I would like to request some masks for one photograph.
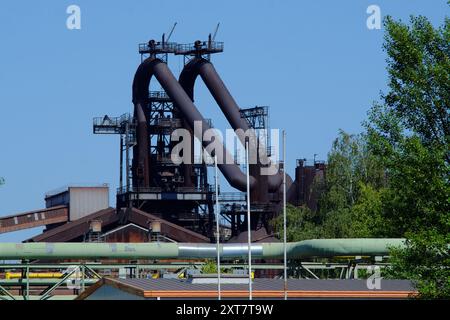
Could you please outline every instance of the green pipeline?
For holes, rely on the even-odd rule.
[[[150,243],[0,243],[0,260],[44,259],[48,260],[59,259],[199,259],[208,258],[213,259],[217,257],[217,244],[152,242]],[[388,255],[391,247],[404,246],[405,239],[372,239],[363,238],[359,239],[314,239],[287,243],[286,247],[287,257],[291,259],[314,257],[362,256],[373,256]],[[284,243],[251,243],[252,259],[282,258],[284,251]],[[233,259],[246,258],[248,254],[248,243],[226,243],[219,246],[221,259]]]

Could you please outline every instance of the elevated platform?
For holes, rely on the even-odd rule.
[[[117,196],[121,198],[124,202],[128,196],[130,200],[176,200],[199,201],[207,201],[209,196],[211,198],[215,190],[211,187],[207,188],[181,187],[174,188],[173,190],[166,190],[162,188],[157,187],[145,188],[141,188],[129,187],[128,190],[125,186],[117,189]]]
[[[174,53],[177,55],[206,55],[210,54],[223,52],[224,48],[224,42],[208,41],[195,41],[197,42],[186,44],[178,44]]]
[[[159,42],[161,41],[156,42],[155,40],[151,40],[148,42],[139,44],[139,53],[142,54],[158,54],[171,53],[175,53],[177,48],[177,43],[171,42]]]
[[[128,129],[130,133],[134,133],[136,129],[136,122],[130,114],[124,114],[119,117],[110,117],[106,115],[103,117],[95,117],[93,120],[93,134],[125,134]]]

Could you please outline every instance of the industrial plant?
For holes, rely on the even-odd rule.
[[[285,159],[274,156],[280,152],[271,143],[268,106],[240,107],[214,67],[212,57],[224,51],[224,43],[215,41],[217,30],[206,39],[187,44],[170,43],[171,33],[138,45],[141,60],[131,85],[133,112],[120,115],[101,115],[93,119],[92,130],[95,135],[117,134],[120,165],[118,169],[119,186],[114,199],[110,199],[109,184],[85,185],[70,185],[45,193],[45,208],[13,215],[0,217],[0,234],[45,225],[43,232],[20,243],[0,243],[0,299],[9,300],[34,299],[214,299],[218,297],[242,299],[254,298],[289,299],[328,298],[407,298],[415,292],[409,280],[385,280],[381,289],[358,278],[358,270],[375,273],[386,266],[389,246],[403,246],[404,239],[314,239],[284,244],[282,237],[274,228],[272,221],[284,213],[285,203],[317,210],[317,195],[313,186],[323,180],[327,171],[326,162],[298,159],[295,165],[295,176],[291,177],[284,171]],[[195,85],[197,80],[203,82],[236,135],[236,141],[247,155],[245,163],[238,162],[239,153],[216,138],[213,150],[205,137],[214,129],[214,119],[205,119],[195,103]],[[169,69],[168,60],[174,55],[183,56],[184,65],[178,77]],[[232,191],[228,191],[224,180],[219,182],[214,170],[219,170]],[[158,81],[161,91],[150,91],[150,83]],[[177,149],[180,142],[190,150],[188,154]],[[174,154],[190,161],[174,162]],[[284,253],[286,254],[288,279],[285,279]],[[232,161],[218,162],[218,155]],[[249,163],[249,154],[255,156],[256,161]],[[116,205],[110,208],[110,200]],[[179,132],[187,133],[180,138]]]

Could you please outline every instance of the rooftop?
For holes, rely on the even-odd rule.
[[[104,278],[80,295],[77,299],[97,299],[120,298],[122,293],[129,298],[143,299],[206,298],[215,299],[217,295],[217,285],[208,283],[194,283],[189,279],[120,279]],[[412,283],[407,280],[381,280],[381,289],[369,289],[365,280],[332,280],[310,279],[288,279],[288,297],[296,299],[321,299],[344,298],[369,299],[373,298],[380,299],[405,299],[416,293]],[[284,281],[280,279],[255,278],[253,282],[253,297],[258,298],[284,298]],[[248,298],[248,284],[234,284],[222,284],[222,297],[227,298]]]

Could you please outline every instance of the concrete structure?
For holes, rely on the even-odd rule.
[[[109,188],[107,184],[95,186],[72,186],[64,187],[55,191],[47,193],[45,197],[46,207],[48,208],[61,205],[68,206],[69,210],[69,221],[75,221],[87,215],[109,207]]]

